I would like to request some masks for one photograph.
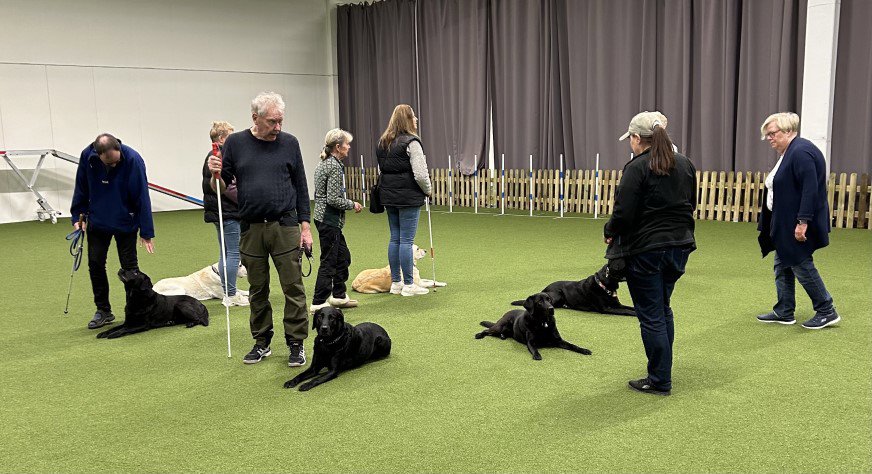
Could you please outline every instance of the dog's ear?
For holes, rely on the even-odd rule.
[[[313,318],[312,329],[315,330],[320,324],[322,317],[322,311],[323,310],[319,309],[314,312]]]
[[[524,302],[523,306],[527,312],[531,314],[534,312],[536,295],[530,295],[532,296],[528,296]]]

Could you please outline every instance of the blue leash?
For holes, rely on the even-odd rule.
[[[80,228],[70,233],[66,236],[66,240],[71,241],[70,248],[70,253],[74,260],[73,265],[73,271],[77,271],[80,265],[82,258],[82,253],[83,241],[85,237],[84,231]]]

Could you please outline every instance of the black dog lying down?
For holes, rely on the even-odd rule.
[[[594,274],[581,281],[558,281],[551,284],[541,291],[551,297],[554,307],[608,314],[636,316],[634,307],[622,305],[618,299],[617,292],[620,280],[611,272],[608,263]],[[523,304],[524,300],[517,300],[510,304],[518,306]]]
[[[119,279],[124,283],[126,294],[125,321],[121,325],[99,333],[97,338],[116,338],[161,327],[184,324],[189,328],[199,324],[207,327],[209,323],[209,312],[204,305],[193,297],[185,295],[173,296],[164,296],[153,292],[151,278],[138,270],[129,270],[121,269],[118,273]]]
[[[391,339],[382,327],[374,323],[365,322],[355,326],[345,322],[343,313],[339,309],[328,307],[315,311],[313,319],[313,327],[318,333],[314,345],[314,353],[311,366],[284,384],[284,388],[292,388],[307,379],[313,379],[300,386],[299,391],[305,391],[336,378],[341,372],[358,367],[368,362],[389,356],[391,348]],[[322,375],[318,375],[321,369],[326,367],[328,371]]]
[[[538,348],[546,347],[556,347],[587,355],[592,354],[590,350],[582,348],[563,340],[558,331],[554,316],[554,307],[548,294],[544,293],[537,293],[530,296],[523,302],[525,310],[512,310],[506,313],[495,323],[483,320],[480,324],[488,329],[474,335],[477,340],[489,335],[503,339],[510,337],[521,343],[525,344],[535,360],[542,360]]]

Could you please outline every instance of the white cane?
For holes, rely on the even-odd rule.
[[[222,204],[222,193],[220,189],[220,172],[216,170],[213,174],[216,181],[216,190],[218,206],[219,234],[219,238],[221,250],[223,267],[224,282],[223,291],[224,292],[222,302],[225,307],[227,335],[227,350],[228,358],[231,358],[230,326],[229,311],[230,303],[228,293],[227,254],[225,245]],[[220,146],[216,143],[212,143],[212,152],[214,156],[217,156]]]
[[[436,292],[435,261],[432,226],[431,213],[429,203],[429,196],[425,200],[425,204],[427,213],[430,243],[430,253],[432,266],[433,278],[433,291]]]

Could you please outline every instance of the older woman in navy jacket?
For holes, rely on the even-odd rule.
[[[829,244],[830,221],[826,185],[826,163],[820,150],[808,140],[798,137],[799,115],[787,112],[770,115],[761,126],[761,139],[766,139],[779,155],[779,159],[767,178],[763,207],[758,224],[760,246],[764,257],[771,251],[775,250],[774,265],[777,301],[771,312],[756,317],[759,321],[767,323],[795,324],[795,281],[798,280],[812,301],[816,315],[801,325],[809,329],[818,329],[838,323],[840,318],[833,305],[833,299],[826,289],[813,261],[812,252]]]

